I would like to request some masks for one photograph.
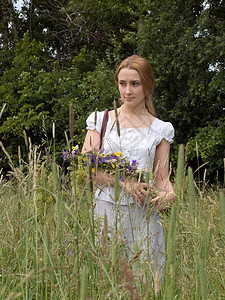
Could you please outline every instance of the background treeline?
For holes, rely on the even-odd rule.
[[[0,122],[0,139],[8,152],[16,162],[18,155],[18,145],[25,156],[26,148],[23,135],[30,137],[32,142],[51,150],[52,128],[54,122],[56,135],[54,146],[61,160],[61,151],[66,148],[65,130],[69,138],[74,137],[73,143],[81,143],[84,137],[85,119],[96,107],[100,110],[113,107],[113,100],[119,98],[114,81],[114,72],[119,62],[127,56],[136,53],[145,56],[152,64],[156,80],[156,87],[154,95],[154,101],[158,117],[173,123],[176,131],[175,142],[172,151],[172,159],[175,165],[178,144],[183,143],[187,146],[187,160],[195,169],[206,162],[207,178],[211,180],[223,180],[225,149],[225,6],[224,0],[188,0],[142,1],[106,0],[62,0],[39,0],[25,1],[21,11],[17,11],[12,0],[2,0],[0,6],[0,46],[1,50],[0,65],[0,113],[4,106]],[[6,168],[7,162],[1,151],[0,168]],[[69,126],[69,117],[73,122],[74,126]]]

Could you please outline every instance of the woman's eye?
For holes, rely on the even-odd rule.
[[[133,82],[131,82],[130,85],[136,87],[140,85],[140,83],[135,81]],[[123,81],[119,82],[119,85],[124,86],[128,85],[127,84],[126,82],[121,82]]]

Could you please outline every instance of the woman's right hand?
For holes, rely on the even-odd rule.
[[[121,182],[121,185],[122,189],[129,193],[134,199],[136,199],[138,204],[140,205],[145,203],[145,200],[147,196],[147,191],[145,190],[149,187],[148,186],[147,184],[142,182],[137,182],[127,181],[125,182]]]

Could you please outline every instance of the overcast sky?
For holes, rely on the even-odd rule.
[[[23,0],[16,0],[18,1],[13,0],[13,1],[15,8],[19,10],[25,1]]]

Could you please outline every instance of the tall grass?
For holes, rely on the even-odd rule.
[[[1,268],[0,273],[0,299],[183,299],[225,299],[225,270],[224,265],[225,249],[224,245],[225,229],[224,190],[217,186],[200,189],[193,179],[193,173],[191,169],[185,170],[184,151],[182,146],[179,155],[179,162],[174,184],[177,188],[177,200],[171,210],[161,213],[165,236],[167,261],[164,282],[160,288],[157,273],[154,279],[148,262],[142,263],[139,257],[141,251],[135,242],[134,256],[128,262],[122,259],[120,253],[123,248],[123,243],[117,230],[108,237],[107,220],[105,215],[102,234],[100,231],[100,220],[93,216],[92,188],[88,182],[81,185],[78,177],[80,173],[75,173],[71,176],[65,175],[60,167],[54,162],[54,156],[46,161],[41,160],[37,147],[33,147],[29,141],[29,161],[26,165],[21,159],[18,167],[14,167],[10,160],[11,170],[7,177],[0,176],[0,264]],[[118,180],[118,173],[115,185],[117,198]],[[142,273],[145,273],[145,281]]]

